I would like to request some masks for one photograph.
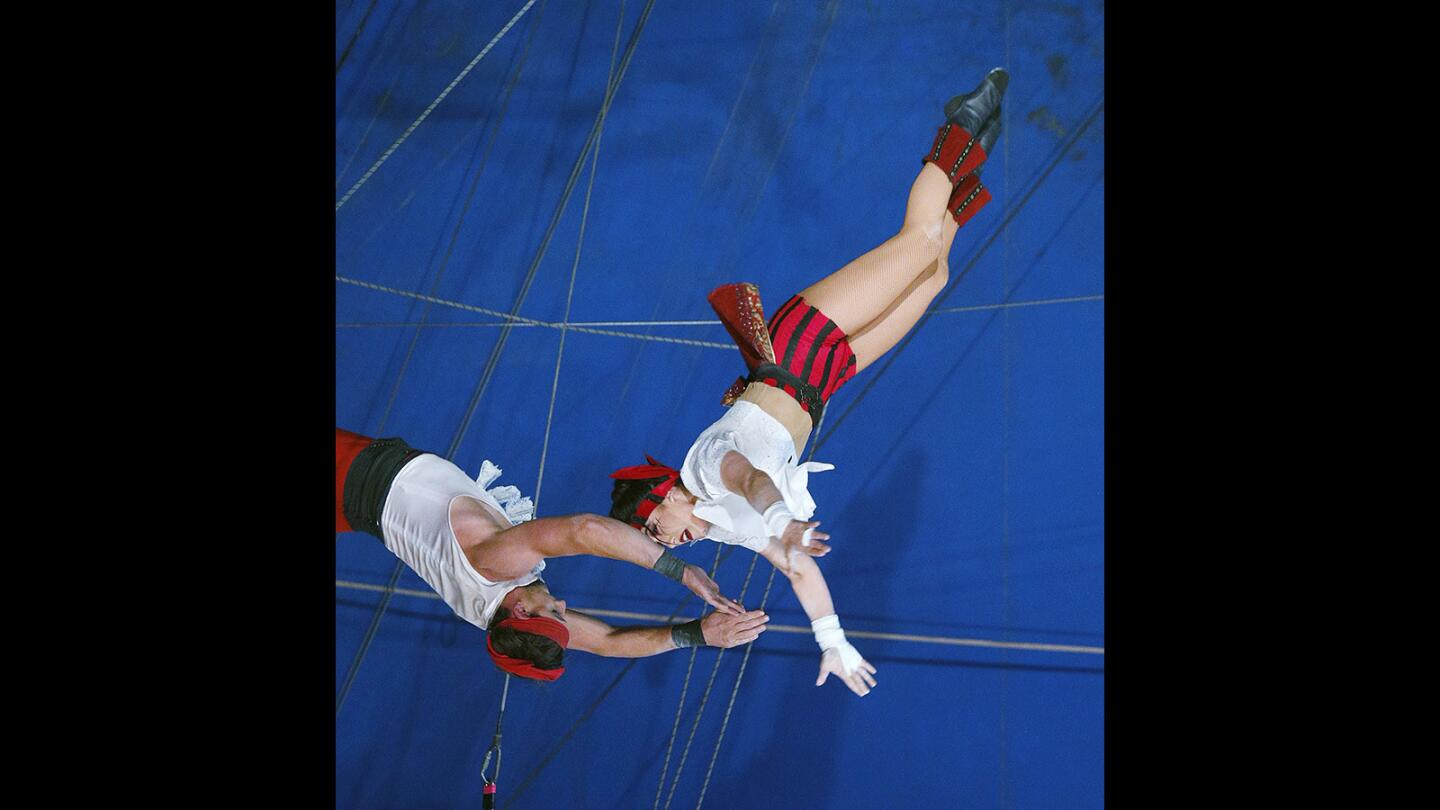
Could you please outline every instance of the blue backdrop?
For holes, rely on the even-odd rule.
[[[548,515],[608,511],[609,470],[654,456],[677,465],[694,436],[722,413],[718,396],[744,367],[703,297],[724,281],[757,281],[769,307],[887,238],[899,227],[907,191],[950,96],[970,89],[995,64],[1010,68],[1002,139],[982,174],[995,200],[960,232],[950,257],[951,283],[912,339],[833,397],[813,457],[837,467],[813,478],[811,489],[835,550],[821,562],[851,640],[878,669],[878,687],[863,700],[833,681],[814,687],[819,654],[811,635],[768,631],[750,650],[700,651],[682,651],[633,662],[574,653],[554,685],[510,685],[499,796],[501,808],[628,808],[706,804],[751,807],[1100,807],[1103,801],[1104,681],[1104,3],[796,1],[713,3],[548,0],[491,2],[358,0],[336,3],[335,253],[336,425],[446,454],[472,475],[488,457]],[[365,642],[396,561],[372,536],[349,532],[336,537],[336,795],[339,808],[476,808],[504,679],[485,655],[483,633],[455,616],[406,568],[367,647]],[[545,579],[575,609],[696,616],[700,605],[672,583],[622,563],[568,557],[551,561]],[[716,579],[750,608],[762,602],[771,568],[742,548],[722,558]],[[773,625],[809,625],[782,576],[767,595]],[[679,781],[660,781],[683,687],[686,703],[667,771]],[[957,639],[963,644],[857,637],[855,631]],[[709,567],[716,545],[701,542],[681,555]]]

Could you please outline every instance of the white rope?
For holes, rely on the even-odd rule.
[[[594,327],[607,326],[719,326],[723,324],[718,320],[692,320],[688,321],[567,321],[562,325],[571,328],[582,326]],[[335,323],[336,328],[379,327],[499,327],[507,324],[499,322],[370,322],[368,323]],[[543,324],[512,324],[516,326],[534,326]]]
[[[688,737],[677,766],[665,804],[665,810],[669,810],[678,782],[688,758],[688,753],[703,715],[726,650],[722,648],[718,651],[709,680],[703,693]],[[760,555],[756,553],[751,559],[750,565],[736,601],[742,603],[757,561]],[[662,772],[662,781],[665,776]]]
[[[726,731],[751,652],[754,648],[753,641],[746,644],[745,652],[727,705],[697,801],[696,810],[700,810],[703,803]],[[772,567],[759,609],[763,611],[768,601],[768,597],[778,569]]]
[[[963,307],[955,307],[929,310],[930,314],[935,314],[1000,310],[1023,307],[1104,300],[1104,294],[1100,295],[1025,301]]]
[[[674,744],[682,717],[686,697],[699,647],[694,646],[691,651],[677,706],[671,734],[668,740],[654,802],[651,810],[658,810],[660,798],[667,777]],[[721,560],[721,553],[725,546],[717,543],[716,556],[709,573],[710,577],[714,578]],[[702,605],[702,618],[704,615],[704,609]]]
[[[337,281],[372,290],[394,294],[464,310],[478,312],[512,320],[511,326],[527,325],[604,335],[656,342],[662,342],[735,351],[734,343],[725,343],[684,339],[581,327],[561,322],[550,322],[533,319],[476,306],[447,300],[336,275]]]
[[[617,331],[570,326],[570,331],[655,342],[660,342],[731,351],[737,350],[734,343],[725,343],[648,335]],[[552,328],[560,328],[561,324],[544,324]]]
[[[496,765],[494,778],[487,781],[498,783],[503,752],[501,744],[503,721],[507,700],[511,674],[506,671],[495,731],[491,745],[484,758],[480,771],[483,780],[487,779],[485,772],[488,767],[492,754],[495,756]]]
[[[536,0],[529,0],[491,40],[480,52],[382,155],[336,204],[336,210],[343,206],[349,199],[428,116],[452,90],[485,56],[493,47],[533,5]]]
[[[538,321],[509,324],[515,327],[535,327],[565,328],[577,331],[585,327],[723,326],[720,320],[601,321],[566,321],[558,324]],[[1106,297],[1098,295],[1010,302],[960,307],[941,308],[928,310],[928,314],[946,314],[991,311],[1025,307],[1071,303],[1101,301]],[[336,328],[481,328],[506,326],[504,322],[355,322],[335,324]],[[380,291],[412,296],[416,294],[337,276],[337,280]],[[503,316],[503,314],[468,305],[431,298],[431,302]],[[648,339],[652,336],[641,336],[630,333],[610,333],[603,334],[619,334]]]
[[[1105,655],[1105,647],[1027,642],[1007,642],[973,638],[934,636],[853,630],[846,628],[846,638],[852,637],[912,643],[1050,652]],[[664,623],[680,623],[664,615],[625,611],[590,608],[572,607],[572,609],[584,614],[605,617]],[[766,625],[766,632],[806,635],[814,635],[811,627],[770,623]],[[335,585],[340,588],[379,592],[387,590],[384,586],[336,579]],[[400,595],[439,600],[439,596],[433,592],[399,588],[392,591]]]

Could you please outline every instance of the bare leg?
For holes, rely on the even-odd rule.
[[[942,222],[953,221],[944,210],[953,187],[945,173],[932,163],[926,163],[912,185],[903,226],[895,236],[802,291],[801,295],[812,305],[820,309],[848,335],[881,317],[893,302],[903,297],[942,254]]]
[[[938,258],[928,267],[923,275],[917,279],[875,319],[857,331],[849,334],[849,343],[855,354],[857,373],[876,361],[901,340],[915,325],[935,298],[948,282],[948,255],[959,226],[953,217],[945,216],[943,224],[943,241]]]

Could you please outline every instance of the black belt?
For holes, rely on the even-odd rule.
[[[396,437],[375,440],[357,455],[346,474],[343,492],[343,505],[345,517],[353,529],[369,533],[384,541],[380,521],[391,484],[398,473],[407,463],[425,452],[410,447],[403,439]]]
[[[773,378],[794,389],[796,401],[807,408],[813,427],[817,426],[825,408],[820,389],[805,382],[788,370],[776,364],[767,362],[756,366],[747,379],[747,382],[763,382],[764,379]]]

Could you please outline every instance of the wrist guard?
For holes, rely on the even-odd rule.
[[[789,524],[795,517],[786,506],[783,499],[773,504],[765,510],[762,517],[772,537],[781,538]]]
[[[822,651],[837,647],[846,643],[844,632],[841,628],[837,613],[812,621],[812,629],[815,634],[816,640]]]
[[[671,631],[671,639],[677,648],[706,646],[701,625],[701,620],[697,619],[685,623],[672,626]]]
[[[661,555],[652,566],[653,570],[677,582],[683,583],[683,575],[686,567],[686,563],[667,549],[663,551]]]
[[[822,652],[835,649],[840,658],[841,666],[846,675],[853,674],[864,659],[853,646],[847,642],[839,623],[838,615],[833,614],[812,622],[812,628]]]

